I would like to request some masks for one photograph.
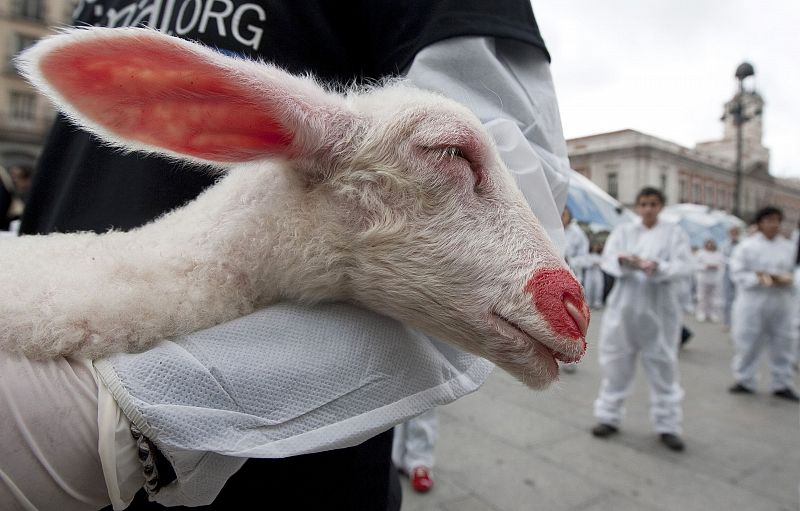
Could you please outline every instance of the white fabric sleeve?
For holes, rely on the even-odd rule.
[[[563,255],[565,240],[560,215],[566,202],[569,166],[557,102],[547,58],[541,50],[528,44],[512,40],[487,37],[459,37],[437,42],[419,52],[407,72],[407,78],[417,87],[438,92],[465,105],[472,110],[485,125],[493,137],[502,158],[513,175],[531,208]]]
[[[670,247],[670,254],[668,260],[657,260],[658,266],[651,278],[657,282],[675,281],[690,276],[693,270],[692,257],[688,235],[684,232],[682,228],[677,227],[672,229]]]
[[[732,280],[738,288],[745,289],[751,289],[760,287],[758,276],[749,263],[746,251],[746,242],[741,242],[732,251],[729,263]]]
[[[575,223],[571,223],[570,228],[575,230],[580,241],[576,253],[570,260],[570,264],[578,268],[583,268],[588,266],[587,257],[589,253],[590,247],[589,239],[583,230]]]
[[[601,268],[604,272],[616,278],[622,278],[630,276],[637,271],[627,266],[620,266],[618,257],[623,254],[623,249],[625,245],[624,240],[625,234],[621,228],[618,228],[613,230],[607,239],[602,253]]]

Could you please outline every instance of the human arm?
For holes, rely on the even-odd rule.
[[[654,259],[648,262],[649,264],[642,268],[654,281],[659,282],[675,281],[686,277],[690,275],[692,271],[692,257],[689,239],[686,233],[679,227],[674,227],[669,234],[668,256],[665,258]]]
[[[744,289],[751,289],[759,287],[785,287],[793,285],[793,276],[791,272],[791,262],[787,250],[786,257],[781,260],[781,264],[771,268],[767,261],[759,261],[759,254],[768,247],[753,245],[759,241],[755,240],[750,243],[745,242],[740,244],[734,249],[730,260],[731,276],[736,285]],[[781,247],[769,247],[770,250],[777,250]]]
[[[737,287],[744,289],[752,289],[763,285],[762,279],[754,268],[749,256],[746,244],[741,242],[733,250],[730,257],[729,263],[731,278]]]
[[[466,105],[479,117],[494,138],[502,158],[512,173],[533,211],[557,246],[564,248],[564,237],[560,214],[566,201],[569,166],[553,84],[545,54],[537,48],[521,42],[487,37],[460,37],[441,41],[431,45],[419,52],[407,72],[407,78],[418,87],[439,92]]]
[[[616,278],[622,278],[630,276],[636,271],[633,265],[634,258],[627,252],[625,233],[620,226],[611,233],[606,241],[602,254],[600,266],[604,272]]]
[[[589,240],[584,231],[575,223],[573,223],[567,228],[572,232],[575,239],[574,246],[568,256],[568,264],[573,268],[583,268],[588,266],[589,244]]]

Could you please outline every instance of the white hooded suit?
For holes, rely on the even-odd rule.
[[[736,286],[736,294],[733,305],[732,335],[736,352],[732,365],[735,381],[750,389],[755,389],[757,364],[761,348],[769,346],[772,391],[793,387],[793,343],[796,333],[792,327],[796,308],[793,304],[792,286],[780,287],[766,287],[759,284],[756,272],[761,271],[775,274],[794,272],[795,246],[780,235],[769,241],[760,231],[745,239],[733,250],[730,261],[731,276]]]
[[[678,225],[659,221],[649,229],[640,221],[621,225],[611,233],[604,247],[602,269],[617,278],[608,300],[601,327],[599,346],[599,359],[604,375],[599,395],[595,402],[594,413],[599,422],[618,426],[624,414],[623,402],[630,390],[635,372],[636,359],[639,354],[651,388],[651,418],[658,433],[681,433],[682,410],[680,404],[684,393],[679,383],[677,356],[682,320],[682,309],[678,296],[681,281],[691,271],[689,238]],[[651,276],[640,270],[622,266],[618,262],[619,255],[632,255],[657,261],[659,267]]]

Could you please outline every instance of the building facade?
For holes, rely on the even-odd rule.
[[[0,76],[0,164],[6,168],[16,165],[33,165],[55,113],[45,98],[37,93],[16,71],[13,64],[13,57],[45,35],[51,33],[54,27],[62,26],[70,20],[76,2],[72,0],[0,0],[0,53],[5,61]]]
[[[638,190],[646,186],[658,187],[666,194],[668,204],[683,203],[702,204],[729,212],[734,210],[736,171],[736,127],[730,113],[735,97],[725,105],[723,139],[699,143],[690,148],[650,135],[633,130],[623,130],[567,140],[570,161],[573,168],[590,179],[628,207],[632,207]],[[795,226],[800,218],[800,180],[777,178],[769,174],[769,150],[762,145],[762,124],[763,100],[756,92],[748,91],[741,97],[747,121],[742,125],[743,167],[741,198],[742,217],[747,220],[763,205],[776,205],[783,209],[789,222]]]

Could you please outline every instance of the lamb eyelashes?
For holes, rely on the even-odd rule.
[[[440,157],[443,159],[447,158],[451,161],[456,158],[466,159],[464,154],[462,150],[458,147],[454,146],[450,146],[445,148],[441,150]]]

